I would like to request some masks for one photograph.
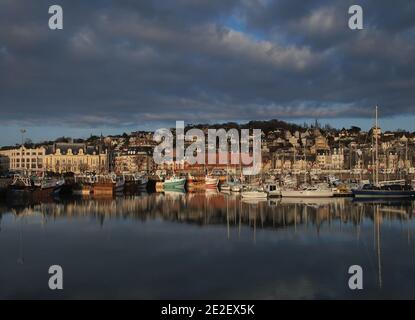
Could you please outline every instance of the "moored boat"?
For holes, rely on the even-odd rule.
[[[219,183],[219,179],[215,177],[210,176],[206,176],[205,179],[205,187],[208,189],[216,189]]]
[[[168,189],[185,188],[186,180],[186,178],[181,178],[174,175],[172,177],[165,179],[163,186],[165,190]]]
[[[315,185],[313,186],[309,186],[297,189],[282,189],[281,191],[281,195],[284,199],[284,197],[303,198],[322,198],[333,197],[333,191],[329,188],[325,186],[321,185]]]
[[[242,198],[247,199],[267,199],[268,197],[268,195],[262,188],[254,186],[246,186],[244,190],[243,190],[241,194]]]
[[[268,182],[264,184],[264,189],[267,193],[269,197],[280,197],[281,195],[281,191],[279,186],[278,183],[274,182]]]
[[[356,198],[411,198],[415,197],[415,190],[408,184],[403,181],[392,181],[382,182],[377,185],[369,184],[363,184],[360,188],[352,190],[353,194]]]
[[[240,184],[236,184],[232,186],[231,187],[231,191],[237,193],[241,192],[241,190],[242,188]]]

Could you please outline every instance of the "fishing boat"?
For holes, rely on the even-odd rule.
[[[186,181],[188,191],[194,191],[205,188],[204,187],[204,177],[202,176],[193,176],[193,175],[189,173],[187,177],[187,183]]]
[[[165,179],[163,186],[165,190],[167,189],[171,189],[184,188],[186,183],[186,178],[181,178],[174,175],[169,178]]]
[[[411,198],[415,197],[415,191],[411,185],[407,184],[404,180],[392,181],[387,181],[379,182],[379,145],[378,139],[379,137],[378,112],[378,105],[375,108],[375,127],[373,131],[375,140],[375,150],[374,159],[375,167],[373,179],[374,183],[364,184],[359,188],[352,190],[353,195],[357,198]]]
[[[219,179],[215,177],[210,176],[206,176],[205,179],[205,188],[210,189],[216,189],[218,185],[219,181]]]
[[[72,194],[75,195],[87,196],[91,194],[92,192],[92,177],[89,175],[75,175],[74,178],[75,181],[72,187]]]
[[[9,195],[16,196],[20,195],[24,196],[33,195],[37,196],[41,195],[48,196],[54,194],[58,194],[61,189],[65,183],[64,179],[49,178],[45,178],[31,179],[30,177],[19,175],[14,175],[13,179],[8,188]]]
[[[136,176],[136,186],[139,191],[142,191],[147,189],[148,182],[149,180],[147,176],[143,174],[139,174],[141,175]]]
[[[72,188],[72,194],[75,195],[80,195],[85,196],[90,195],[92,191],[92,187],[91,184],[89,184],[81,182],[78,182],[74,184]]]
[[[65,180],[61,178],[45,177],[43,178],[34,180],[33,183],[34,187],[35,187],[39,188],[47,193],[54,194],[58,194],[61,190],[62,188],[65,184]]]
[[[125,180],[124,176],[113,176],[114,189],[115,193],[117,193],[119,194],[124,192],[125,184]]]
[[[109,175],[104,175],[94,176],[92,180],[93,180],[92,187],[92,193],[96,196],[111,196],[115,193],[120,193],[124,191],[125,182],[124,177],[115,175],[114,173]]]
[[[145,191],[147,189],[147,185],[149,180],[147,176],[145,174],[133,173],[135,174],[125,173],[127,174],[123,174],[123,177],[125,182],[124,191],[128,193],[133,193],[141,191]]]

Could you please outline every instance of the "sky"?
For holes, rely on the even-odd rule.
[[[297,123],[320,121],[338,127],[360,126],[366,130],[373,122],[374,105],[379,104],[382,128],[414,131],[415,111],[415,2],[411,0],[312,0],[196,0],[154,1],[112,0],[36,0],[0,0],[0,145],[19,143],[21,139],[19,128],[25,128],[27,137],[37,141],[64,136],[87,137],[91,134],[111,134],[173,126],[177,119],[190,123],[261,120],[277,118]],[[348,7],[357,3],[363,7],[364,30],[348,29]],[[50,30],[48,8],[54,4],[63,6],[64,30]]]

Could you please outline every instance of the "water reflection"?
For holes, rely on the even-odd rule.
[[[221,287],[219,297],[232,298],[246,297],[271,298],[287,298],[298,297],[287,291],[270,292],[261,276],[264,260],[268,261],[269,276],[279,285],[282,280],[285,286],[296,286],[298,281],[324,282],[321,277],[328,268],[336,269],[341,261],[343,267],[354,264],[353,255],[375,275],[376,279],[362,297],[392,297],[401,296],[393,284],[388,283],[388,291],[382,291],[385,275],[395,279],[397,275],[391,271],[398,253],[411,251],[410,246],[414,215],[414,201],[359,202],[344,198],[322,199],[274,199],[266,201],[244,201],[236,194],[225,194],[212,191],[208,194],[172,192],[147,194],[118,198],[52,200],[30,205],[0,204],[0,246],[9,249],[0,254],[0,265],[2,269],[12,273],[11,264],[4,263],[10,258],[7,254],[18,242],[17,264],[26,264],[24,253],[32,255],[31,261],[38,259],[25,245],[25,232],[30,232],[32,240],[38,237],[42,228],[59,228],[55,224],[62,221],[59,227],[64,229],[63,235],[55,234],[54,241],[65,243],[70,236],[75,244],[82,226],[92,223],[103,229],[107,227],[120,238],[114,244],[119,253],[125,250],[126,260],[136,260],[135,250],[141,251],[140,257],[144,256],[149,266],[142,272],[152,272],[151,267],[158,268],[161,275],[169,274],[170,280],[184,277],[189,270],[177,270],[171,273],[159,263],[163,258],[154,255],[149,248],[141,248],[139,243],[127,243],[115,232],[122,229],[116,221],[125,221],[132,228],[145,233],[145,242],[154,244],[153,250],[157,251],[157,242],[162,236],[173,243],[179,238],[188,248],[188,260],[196,252],[207,250],[213,260],[227,253],[223,250],[232,248],[236,261],[226,261],[231,265],[237,262],[240,269],[251,269],[252,283],[255,293],[244,291],[240,293]],[[347,291],[342,268],[342,274],[335,275],[343,280],[332,286],[326,284],[319,288],[312,285],[314,294],[307,294],[310,283],[300,297],[311,298],[330,296],[335,298],[344,297],[358,298]],[[174,298],[184,298],[192,296],[191,291],[196,290],[202,298],[218,298],[217,292],[206,285],[206,288],[172,291],[168,294],[155,297]],[[415,260],[407,256],[400,256],[403,269],[393,271],[399,273],[401,282],[414,283],[415,278],[409,271],[415,264]],[[197,229],[205,238],[188,233],[191,229],[181,229],[172,236],[168,230],[176,230],[174,224]],[[82,235],[83,241],[98,238],[96,229]],[[151,298],[156,295],[147,290],[131,297]],[[229,274],[230,279],[222,281],[233,287],[240,280]],[[396,240],[399,233],[405,235],[407,249],[403,250],[403,243]],[[208,240],[213,232],[214,237],[211,243],[218,245],[215,252],[210,250]],[[414,297],[415,289],[407,289],[401,294],[405,297]],[[278,260],[269,260],[270,248],[276,249]],[[280,259],[286,260],[287,264],[295,264],[296,276]],[[7,236],[11,229],[18,232],[18,237],[13,239]],[[112,297],[111,285],[102,295],[106,297]],[[87,255],[81,258],[83,264],[93,263]],[[164,249],[170,254],[178,248],[173,245]],[[245,259],[240,258],[244,248],[250,247]],[[142,223],[153,232],[146,233],[149,229],[142,229],[134,221]],[[83,288],[79,288],[68,296],[79,295]],[[159,223],[168,223],[160,234]],[[130,297],[130,293],[126,288],[121,297]],[[287,272],[282,279],[278,275],[278,270]],[[389,265],[385,274],[381,274],[385,263]],[[8,296],[7,291],[0,290],[0,296]],[[69,221],[77,221],[78,230]],[[42,259],[49,260],[52,252]],[[60,248],[67,253],[68,246]],[[211,281],[221,281],[212,276]],[[383,254],[383,245],[388,252]],[[98,255],[98,259],[109,259]],[[257,265],[251,258],[259,260]],[[113,268],[127,268],[119,265]],[[248,246],[247,239],[254,247]],[[315,277],[314,272],[322,273]],[[223,241],[229,242],[229,248]],[[217,237],[222,233],[224,238]],[[302,270],[299,260],[304,266]]]

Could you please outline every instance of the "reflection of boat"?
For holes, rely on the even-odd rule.
[[[278,205],[279,204],[281,200],[279,199],[273,198],[269,198],[268,201],[268,206],[273,207]]]
[[[412,203],[412,199],[410,198],[401,198],[385,197],[383,198],[379,197],[379,198],[375,197],[369,198],[371,197],[356,197],[358,198],[353,198],[352,202],[355,203],[359,204],[360,203],[364,204],[365,203],[369,204],[396,205],[411,205]]]
[[[184,189],[176,188],[178,189],[165,190],[164,193],[165,196],[170,198],[173,199],[179,199],[186,194],[185,190]]]
[[[217,188],[213,189],[206,189],[205,192],[205,196],[209,197],[211,196],[215,196],[220,194],[217,189]]]
[[[330,197],[322,198],[299,198],[291,197],[293,198],[288,197],[284,198],[281,198],[280,203],[281,204],[298,204],[310,206],[325,206],[333,204],[341,204],[345,203],[346,199],[342,198],[328,198]]]
[[[284,198],[288,197],[301,198],[318,198],[333,197],[333,191],[329,188],[325,187],[321,185],[316,185],[314,186],[309,186],[302,189],[286,189],[281,191],[281,196]]]
[[[165,179],[163,186],[164,186],[164,189],[169,189],[184,188],[186,183],[186,178],[181,178],[173,175],[172,177]]]
[[[257,204],[262,203],[267,201],[267,198],[243,198],[242,201],[243,203],[250,204]]]

